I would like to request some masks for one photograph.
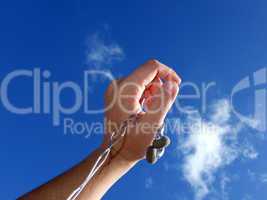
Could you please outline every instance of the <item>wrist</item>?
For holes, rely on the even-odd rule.
[[[129,156],[126,156],[128,155],[124,153],[124,149],[122,148],[119,149],[115,148],[111,148],[111,150],[107,159],[107,162],[104,164],[108,165],[112,163],[116,163],[125,166],[132,167],[136,165],[140,160],[134,159],[129,158]],[[106,142],[103,142],[98,149],[99,152],[103,152],[104,150],[108,148],[108,146]]]
[[[111,159],[111,162],[113,162],[119,165],[124,166],[128,168],[131,168],[135,166],[139,161],[140,160],[130,160],[126,158],[120,153],[119,152],[116,156]]]
[[[133,155],[132,154],[132,153],[127,150],[126,150],[123,148],[118,152],[116,157],[126,163],[132,164],[136,164],[140,161],[143,159],[137,159],[137,157]]]

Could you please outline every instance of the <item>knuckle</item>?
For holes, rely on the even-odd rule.
[[[159,68],[160,64],[161,63],[157,60],[155,59],[151,59],[146,62],[146,66],[151,68],[151,67],[156,69]]]
[[[148,64],[155,65],[159,65],[161,63],[157,60],[155,59],[151,59],[147,61]]]

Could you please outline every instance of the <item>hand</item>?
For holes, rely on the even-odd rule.
[[[138,161],[144,158],[147,148],[151,145],[156,133],[156,129],[160,127],[163,123],[167,113],[171,107],[177,95],[181,81],[180,77],[170,68],[163,64],[155,60],[150,60],[141,66],[131,74],[128,77],[113,81],[106,90],[105,97],[105,107],[106,105],[105,122],[106,133],[102,146],[106,147],[110,141],[111,132],[118,129],[119,125],[132,114],[140,113],[140,117],[138,119],[135,127],[129,129],[123,141],[114,147],[118,151],[120,156],[129,161]],[[142,111],[142,101],[146,111]]]

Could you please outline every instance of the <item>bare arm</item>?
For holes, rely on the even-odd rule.
[[[18,199],[25,200],[39,200],[67,199],[71,192],[78,187],[88,174],[89,169],[91,168],[95,161],[102,151],[101,149],[97,149],[89,156],[80,163],[73,168],[38,188]],[[85,190],[81,194],[78,199],[100,199],[111,186],[122,176],[137,163],[135,162],[128,162],[123,159],[118,155],[111,160],[107,160],[100,171],[92,180],[87,186]]]
[[[147,148],[151,144],[156,133],[154,128],[161,126],[168,111],[176,98],[178,91],[178,87],[181,81],[177,74],[171,69],[155,60],[151,60],[144,64],[135,71],[129,77],[114,81],[108,88],[105,95],[106,108],[105,119],[105,123],[106,133],[102,145],[84,160],[68,171],[20,198],[20,200],[28,199],[41,200],[60,200],[67,199],[70,194],[83,182],[98,157],[108,145],[110,141],[111,132],[115,130],[127,117],[140,111],[140,101],[145,99],[144,104],[147,110],[141,113],[141,117],[137,122],[136,127],[131,127],[123,141],[116,145],[113,149],[113,153],[108,158],[100,169],[90,182],[86,186],[77,199],[82,200],[96,200],[101,199],[111,186],[140,161],[144,158]]]

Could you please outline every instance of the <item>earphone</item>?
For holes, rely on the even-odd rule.
[[[160,158],[164,155],[165,149],[170,143],[170,139],[169,137],[164,135],[164,126],[162,126],[158,131],[156,137],[153,141],[152,145],[148,147],[146,154],[146,159],[148,163],[153,164],[157,162],[159,158]]]

